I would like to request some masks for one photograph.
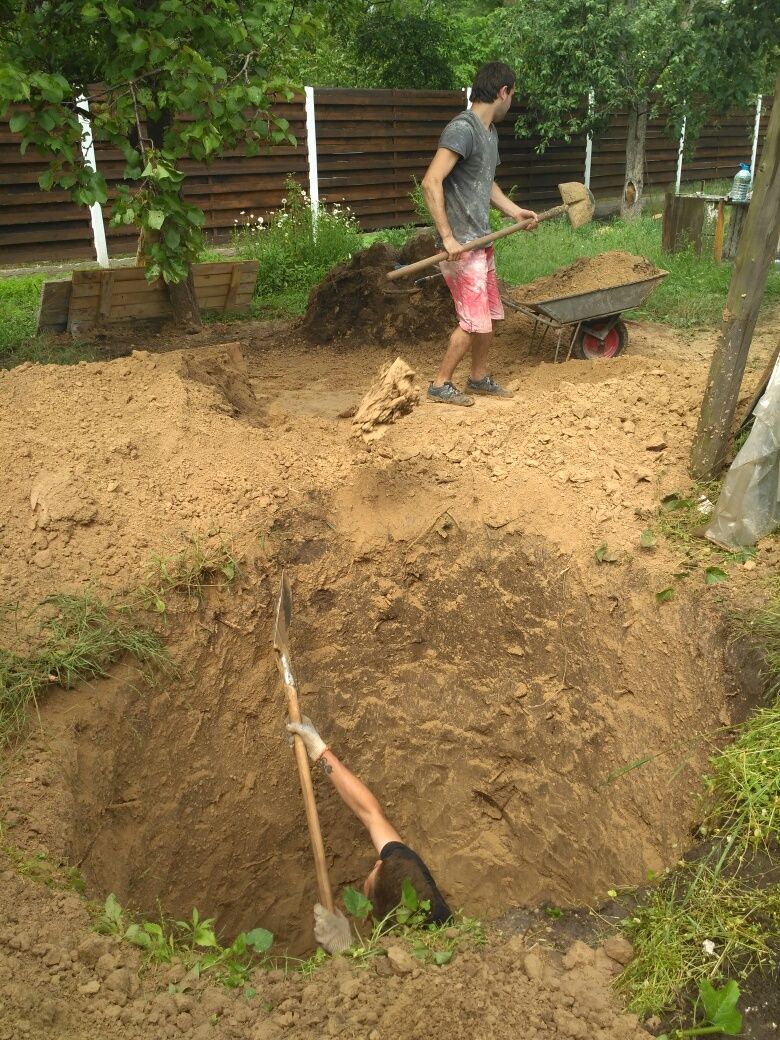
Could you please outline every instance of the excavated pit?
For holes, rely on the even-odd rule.
[[[295,595],[292,642],[302,704],[337,753],[374,789],[406,840],[426,857],[452,905],[489,919],[514,906],[596,904],[615,886],[636,884],[677,859],[688,843],[707,748],[690,738],[727,720],[736,696],[716,623],[687,607],[649,614],[635,608],[650,595],[642,569],[620,569],[605,589],[542,540],[498,531],[479,541],[445,525],[413,546],[349,560],[326,527],[302,521],[298,534],[283,544]],[[181,615],[171,635],[172,654],[185,665],[180,676],[150,691],[129,670],[83,694],[76,712],[64,695],[51,702],[46,716],[68,722],[66,770],[72,802],[65,814],[71,862],[80,863],[93,893],[115,892],[124,904],[182,917],[194,907],[216,917],[227,935],[262,923],[293,951],[311,948],[310,909],[317,894],[293,759],[283,735],[284,702],[270,649],[269,627],[279,572],[261,560],[242,591],[215,595],[204,607]],[[315,784],[333,887],[360,881],[375,860],[366,835],[317,770]],[[672,751],[608,781],[619,768],[665,748]]]

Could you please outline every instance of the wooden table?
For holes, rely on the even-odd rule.
[[[714,205],[716,210],[713,258],[717,264],[723,259],[731,259],[735,255],[749,201],[736,201],[724,196],[701,193],[689,193],[677,194],[670,190],[666,196],[663,225],[663,249],[670,252],[680,251],[692,243],[696,256],[702,256],[704,221],[708,205]],[[724,235],[726,206],[732,206],[732,211],[728,234]]]

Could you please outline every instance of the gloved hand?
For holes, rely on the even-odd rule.
[[[314,907],[314,933],[316,941],[330,954],[336,954],[349,949],[353,941],[349,922],[338,908],[332,913],[317,902]]]
[[[302,723],[287,723],[286,728],[288,732],[299,735],[302,739],[306,748],[308,755],[312,762],[316,762],[327,748],[327,746],[320,736],[310,718],[306,716],[302,716]]]

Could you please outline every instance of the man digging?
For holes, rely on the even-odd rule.
[[[537,227],[535,212],[516,206],[502,191],[493,179],[499,162],[496,123],[504,119],[511,105],[516,79],[512,70],[501,62],[489,62],[476,72],[471,93],[472,108],[455,117],[442,132],[437,151],[422,181],[424,198],[449,257],[439,265],[453,298],[459,324],[453,333],[438,372],[427,393],[428,400],[435,403],[471,406],[474,402],[470,393],[508,400],[513,394],[495,382],[488,370],[488,355],[492,337],[492,322],[505,318],[497,281],[493,246],[463,253],[463,244],[489,233],[489,213],[491,204],[515,222],[530,220],[527,231]],[[471,373],[466,382],[467,393],[461,393],[452,382],[455,369],[469,350],[471,354]]]
[[[401,836],[389,821],[376,797],[337,757],[322,739],[310,719],[304,716],[301,723],[287,723],[287,731],[300,736],[313,763],[318,762],[342,799],[366,828],[379,857],[363,883],[363,892],[372,904],[374,918],[381,922],[401,901],[403,881],[408,880],[412,884],[419,900],[430,900],[430,911],[426,923],[444,924],[452,915],[424,861],[402,841]],[[333,914],[317,902],[314,909],[315,922],[314,935],[320,945],[331,954],[347,950],[353,941],[349,921],[337,909]]]

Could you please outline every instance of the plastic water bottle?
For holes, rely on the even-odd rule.
[[[740,168],[734,178],[730,195],[731,200],[739,202],[746,200],[751,188],[752,181],[749,164],[741,163]]]

